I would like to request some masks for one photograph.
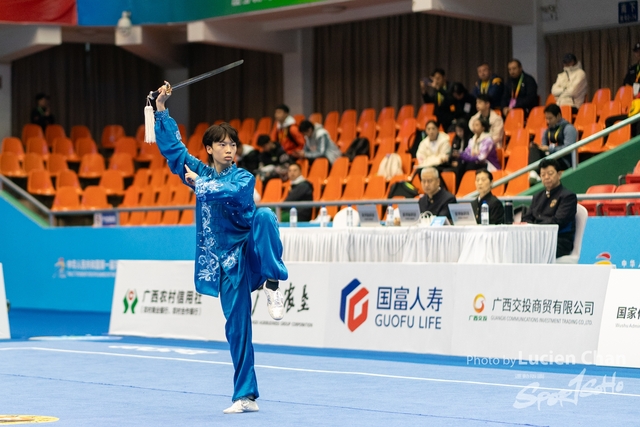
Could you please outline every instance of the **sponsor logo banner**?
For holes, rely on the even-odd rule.
[[[596,351],[605,295],[610,268],[605,266],[527,265],[470,265],[457,267],[455,274],[455,315],[452,354],[462,356],[476,356],[528,362],[555,361],[559,358],[582,363],[583,355]]]
[[[0,262],[0,339],[10,339],[10,331],[7,310],[7,306],[5,293],[4,278],[2,265]]]
[[[597,356],[595,363],[599,365],[614,366],[622,366],[640,368],[640,270],[621,270],[617,269],[611,271],[604,305]]]

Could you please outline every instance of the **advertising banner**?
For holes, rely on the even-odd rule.
[[[616,270],[611,271],[603,312],[603,317],[600,330],[600,338],[595,363],[599,365],[614,366],[622,366],[640,368],[640,270]]]
[[[365,350],[446,354],[450,353],[454,306],[452,274],[458,267],[452,264],[347,263],[325,265],[331,271],[328,284],[329,298],[327,303],[325,347]]]
[[[203,296],[195,292],[193,280],[194,272],[194,261],[118,261],[118,272],[116,277],[109,330],[110,335],[130,335],[151,337],[225,341],[224,326],[225,321],[218,299]]]
[[[559,363],[593,363],[592,356],[598,345],[598,337],[610,267],[603,266],[555,265],[517,265],[483,266],[462,266],[456,270],[454,335],[451,354],[461,356],[476,356],[501,360],[517,360],[530,364]]]
[[[10,331],[7,310],[6,298],[5,294],[4,279],[2,265],[0,262],[0,339],[10,339]]]

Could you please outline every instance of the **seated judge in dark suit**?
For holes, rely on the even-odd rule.
[[[300,165],[296,163],[292,163],[288,169],[288,176],[291,183],[291,188],[284,202],[303,201],[313,201],[313,185],[302,176]],[[298,221],[303,222],[307,222],[311,220],[312,212],[312,208],[297,208],[298,216]]]
[[[419,199],[419,207],[421,213],[428,212],[436,216],[445,216],[451,220],[450,213],[448,207],[449,203],[457,203],[455,196],[447,191],[441,188],[439,173],[435,167],[424,167],[421,172],[421,183],[425,194]]]
[[[563,187],[560,180],[562,175],[558,161],[554,159],[543,159],[540,164],[540,177],[545,189],[534,195],[529,209],[522,218],[523,222],[538,224],[559,224],[556,257],[566,256],[572,252],[576,226],[575,219],[577,208],[577,195]]]
[[[489,224],[504,224],[504,208],[501,201],[491,193],[491,187],[493,180],[493,174],[486,169],[480,169],[476,171],[475,187],[479,194],[471,203],[476,219],[477,223],[481,224],[481,207],[484,202],[488,203],[489,211]]]

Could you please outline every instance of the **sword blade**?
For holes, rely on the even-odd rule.
[[[200,81],[224,72],[243,64],[244,60],[240,60],[219,68],[202,74],[188,79],[178,83],[172,86],[172,90],[176,90],[183,87],[187,86]],[[159,95],[159,91],[151,91],[148,97],[153,100]]]

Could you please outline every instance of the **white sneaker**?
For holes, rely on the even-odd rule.
[[[263,287],[267,300],[267,305],[270,316],[275,320],[281,320],[284,316],[284,297],[282,293],[279,288],[274,291],[267,288],[265,283]]]
[[[529,181],[530,185],[534,185],[541,181],[541,179],[538,173],[534,170],[531,170],[529,174]]]
[[[257,412],[259,409],[256,401],[250,399],[246,398],[241,398],[233,402],[231,406],[222,412],[226,414],[231,414],[247,412]]]

